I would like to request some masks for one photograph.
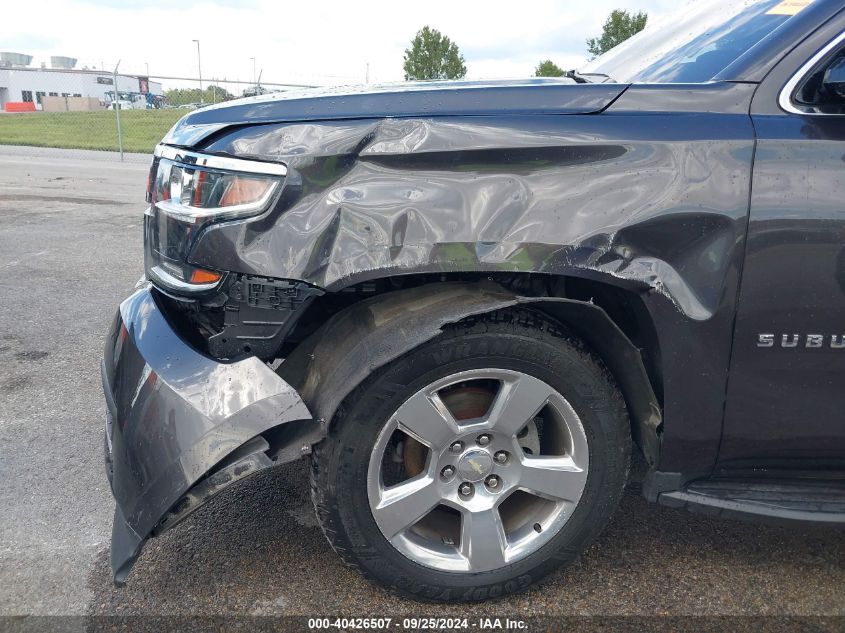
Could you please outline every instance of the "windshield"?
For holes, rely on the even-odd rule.
[[[695,0],[679,11],[662,18],[639,33],[584,66],[579,73],[605,75],[613,81],[624,83],[697,83],[709,81],[763,38],[813,2],[813,0]]]

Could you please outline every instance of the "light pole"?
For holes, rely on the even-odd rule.
[[[254,57],[249,58],[253,61],[253,83],[255,86],[256,80],[256,58]]]
[[[120,161],[123,162],[124,160],[122,140],[122,131],[120,119],[120,101],[118,87],[118,71],[120,63],[120,59],[113,70],[113,84],[115,99],[113,103],[115,109],[117,130],[119,151],[120,155]]]
[[[200,40],[196,39],[191,40],[197,44],[198,66],[199,80],[200,98],[200,102],[201,106],[204,102],[203,97],[202,78],[201,69]]]
[[[146,75],[148,79],[149,77],[149,66],[148,62],[145,62],[146,70]]]

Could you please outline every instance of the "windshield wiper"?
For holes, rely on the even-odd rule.
[[[573,80],[577,83],[616,83],[610,76],[602,73],[580,73],[574,69],[566,72],[564,76]],[[599,82],[591,78],[602,78]]]

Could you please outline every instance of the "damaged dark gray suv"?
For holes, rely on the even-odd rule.
[[[190,112],[157,147],[150,172],[145,227],[146,280],[121,305],[106,343],[102,372],[107,405],[106,460],[116,502],[111,557],[115,581],[124,582],[145,541],[171,528],[217,492],[262,469],[309,456],[315,508],[325,534],[345,561],[395,592],[432,600],[479,600],[521,590],[579,556],[612,516],[626,482],[632,449],[649,465],[642,492],[650,501],[725,516],[784,521],[845,522],[845,326],[845,16],[841,0],[729,0],[696,3],[560,80],[434,83],[265,95]]]

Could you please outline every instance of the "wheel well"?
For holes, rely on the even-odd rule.
[[[658,370],[659,352],[655,330],[638,293],[576,278],[533,275],[485,275],[470,279],[466,276],[428,275],[382,279],[319,298],[299,320],[302,325],[289,351],[279,353],[285,360],[277,371],[298,391],[319,423],[327,425],[343,398],[373,371],[437,335],[443,326],[471,317],[518,306],[537,312],[573,331],[605,362],[622,391],[632,423],[632,434],[648,463],[655,464],[659,456],[659,432],[662,421],[662,392]]]
[[[404,275],[380,278],[350,286],[339,291],[328,293],[316,299],[298,321],[298,325],[288,336],[278,355],[283,358],[304,339],[322,326],[330,317],[360,301],[389,292],[440,282],[491,280],[517,294],[527,297],[556,297],[588,302],[600,307],[640,351],[649,381],[661,407],[663,403],[663,385],[660,347],[654,324],[642,298],[643,290],[616,286],[603,281],[576,277],[534,273],[440,273]],[[599,347],[587,331],[581,335],[592,348]]]
[[[654,392],[662,409],[663,403],[663,383],[660,345],[654,323],[642,298],[642,293],[595,281],[577,278],[565,278],[566,298],[590,302],[601,307],[610,318],[640,351],[645,369]],[[597,347],[592,341],[587,340],[593,347]]]

